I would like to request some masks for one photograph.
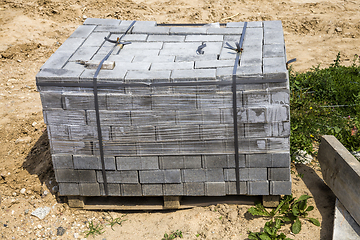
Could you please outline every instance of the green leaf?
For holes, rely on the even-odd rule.
[[[308,212],[313,210],[315,208],[313,206],[309,206],[306,210],[307,212],[308,210]]]
[[[270,216],[269,212],[265,209],[263,205],[259,204],[255,204],[257,205],[254,207],[249,208],[248,211],[248,212],[254,216]]]
[[[294,205],[292,209],[292,212],[294,216],[298,216],[299,214],[298,205]]]
[[[258,237],[262,240],[271,240],[271,239],[267,234],[263,233],[260,233],[262,234]]]
[[[257,233],[250,232],[248,236],[249,239],[252,240],[258,240],[259,239],[257,235]]]
[[[317,226],[320,226],[320,223],[317,219],[313,218],[308,218],[308,220],[312,223]]]
[[[295,202],[298,202],[306,200],[313,197],[307,195],[303,195],[299,197]]]
[[[282,217],[278,217],[284,222],[291,222],[291,219],[289,217],[284,216]]]
[[[299,204],[299,209],[300,211],[304,211],[307,207],[306,201],[301,201]]]
[[[293,224],[292,227],[292,231],[294,234],[298,234],[301,230],[301,223],[298,217]]]

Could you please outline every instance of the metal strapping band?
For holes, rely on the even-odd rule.
[[[115,42],[106,38],[104,39],[107,41],[115,43],[113,47],[108,53],[100,62],[98,67],[97,68],[93,77],[93,86],[94,98],[94,102],[96,117],[97,128],[99,144],[99,148],[101,161],[102,169],[102,176],[103,178],[105,195],[107,196],[109,195],[108,188],[106,173],[104,157],[103,143],[101,127],[100,116],[98,98],[98,90],[97,77],[101,69],[103,64],[109,57],[115,49],[118,44],[123,44],[125,43],[121,43],[121,40],[133,26],[134,25],[136,21],[133,21],[123,35]]]
[[[240,41],[236,46],[236,50],[234,49],[236,52],[236,59],[234,65],[232,79],[232,83],[233,103],[233,107],[234,137],[235,159],[236,189],[237,195],[240,195],[240,186],[239,167],[239,153],[238,138],[238,134],[237,113],[237,101],[236,90],[237,92],[236,85],[236,74],[239,63],[240,54],[242,50],[242,47],[246,30],[247,24],[247,22],[245,22],[241,36]]]

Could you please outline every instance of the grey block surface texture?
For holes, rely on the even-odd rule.
[[[239,195],[274,195],[291,193],[289,140],[290,134],[290,100],[289,78],[286,66],[286,50],[281,21],[267,21],[249,22],[244,30],[244,22],[227,23],[225,28],[213,23],[204,27],[182,26],[160,26],[154,21],[136,21],[133,27],[123,35],[133,21],[116,19],[87,18],[47,61],[36,76],[36,81],[42,102],[44,121],[47,127],[55,176],[60,188],[60,194],[72,196],[105,196],[105,176],[109,196],[212,196]],[[240,41],[242,34],[244,38],[239,64],[235,63],[237,52],[226,47]],[[106,64],[111,63],[113,67],[105,69],[104,64],[96,77],[97,94],[94,94],[94,76],[97,66],[109,53]],[[119,45],[105,41],[104,37],[115,39],[119,37],[129,44]],[[235,129],[237,132],[239,156],[238,163],[235,157]],[[240,192],[236,192],[236,181],[239,181]],[[95,68],[79,62],[92,63]],[[237,108],[233,111],[235,96]],[[233,79],[237,88],[232,89]]]

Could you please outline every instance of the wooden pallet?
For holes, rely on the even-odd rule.
[[[163,196],[165,197],[68,197],[68,203],[71,208],[79,208],[89,210],[141,210],[145,211],[154,210],[186,209],[197,207],[201,207],[219,204],[239,204],[252,205],[256,202],[261,201],[261,196],[234,196],[212,197],[183,197],[173,196],[169,197]],[[264,196],[267,198],[263,198],[263,203],[266,203],[268,196]],[[270,198],[271,202],[274,203],[274,198]],[[275,204],[271,204],[270,208]]]

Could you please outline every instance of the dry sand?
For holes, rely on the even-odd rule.
[[[102,18],[115,18],[127,20],[154,20],[160,23],[199,23],[241,21],[282,20],[284,28],[288,59],[297,58],[297,62],[292,64],[294,71],[307,71],[313,66],[325,67],[332,63],[339,51],[345,64],[351,64],[354,54],[359,54],[360,42],[359,38],[360,20],[358,1],[347,1],[295,0],[289,1],[267,0],[260,1],[250,0],[227,0],[223,1],[181,0],[176,1],[142,0],[105,1],[47,0],[28,1],[14,0],[1,0],[0,5],[0,175],[0,192],[2,196],[0,215],[0,235],[5,239],[64,239],[83,238],[87,221],[101,222],[105,224],[110,215],[114,218],[124,216],[122,226],[115,225],[113,230],[104,224],[106,232],[94,239],[161,239],[165,232],[169,233],[176,230],[182,231],[185,239],[246,239],[248,230],[257,231],[263,226],[264,220],[260,218],[253,218],[246,214],[249,205],[221,205],[168,212],[108,212],[76,210],[70,209],[54,193],[52,189],[56,184],[52,169],[47,138],[41,112],[41,104],[35,83],[35,76],[41,66],[49,57],[87,17]],[[293,194],[297,197],[305,193],[315,197],[308,202],[316,207],[310,215],[320,220],[322,227],[316,227],[308,223],[303,225],[301,233],[295,236],[291,235],[288,227],[284,229],[288,236],[294,239],[331,239],[334,203],[334,196],[322,180],[317,162],[310,165],[293,167]],[[29,215],[36,208],[46,206],[53,208],[43,221]],[[61,226],[66,230],[65,235],[56,238],[56,229]],[[304,175],[300,178],[299,173]]]

